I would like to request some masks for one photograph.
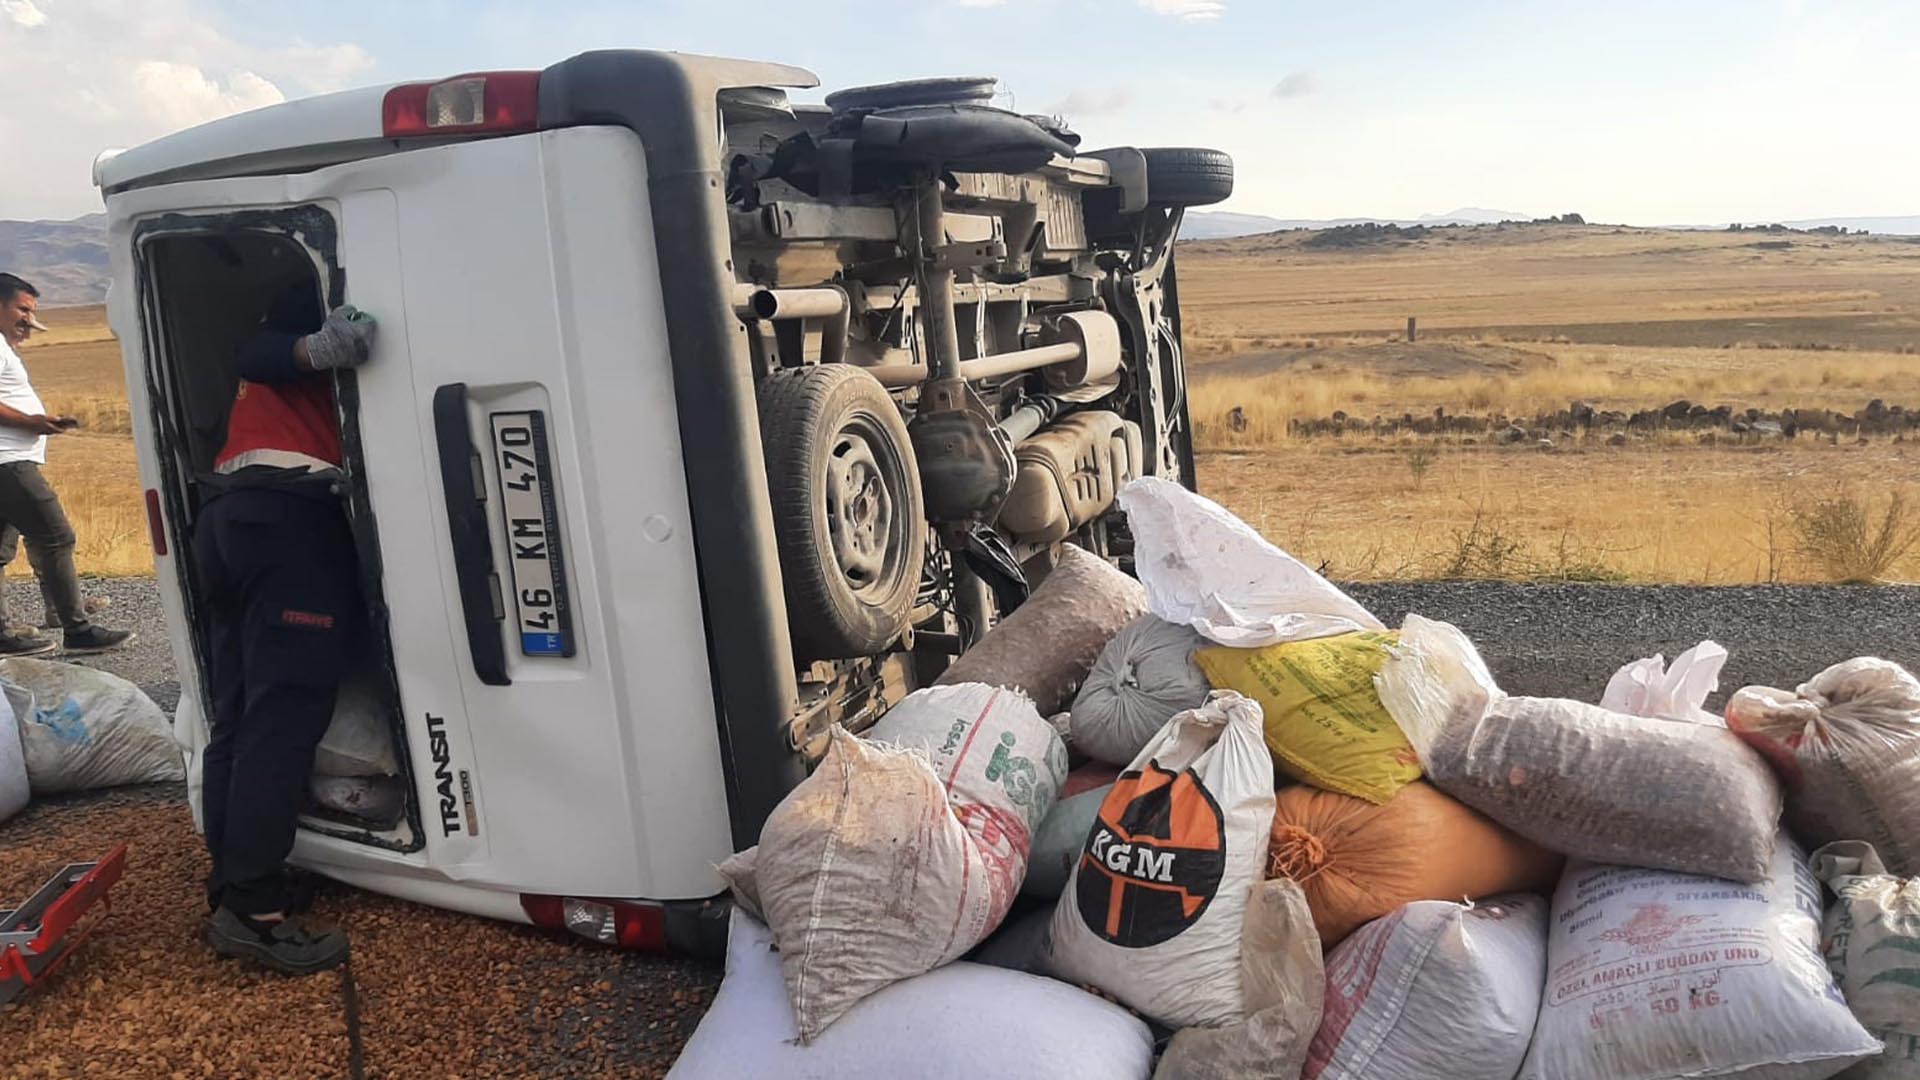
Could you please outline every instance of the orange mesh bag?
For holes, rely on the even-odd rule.
[[[1472,900],[1498,894],[1550,889],[1559,876],[1563,858],[1520,837],[1423,782],[1408,783],[1385,805],[1301,785],[1278,792],[1267,876],[1289,878],[1301,884],[1324,946],[1330,949],[1359,926],[1417,900]]]

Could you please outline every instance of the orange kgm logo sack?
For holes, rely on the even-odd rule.
[[[1077,878],[1076,899],[1085,927],[1105,941],[1124,948],[1145,948],[1166,942],[1197,923],[1218,891],[1225,868],[1225,825],[1220,806],[1192,769],[1172,773],[1150,760],[1142,770],[1123,773],[1102,805],[1086,845]]]

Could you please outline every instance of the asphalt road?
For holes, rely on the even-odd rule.
[[[1723,692],[1754,682],[1792,688],[1829,665],[1858,655],[1877,655],[1920,668],[1920,587],[1788,586],[1737,587],[1623,586],[1489,582],[1428,582],[1344,586],[1391,627],[1410,612],[1455,623],[1473,638],[1508,692],[1596,700],[1613,672],[1623,663],[1658,652],[1670,658],[1706,638],[1731,650],[1722,681]],[[154,578],[125,578],[88,582],[88,592],[110,596],[113,605],[98,617],[103,624],[136,630],[134,645],[115,653],[79,660],[136,681],[170,711],[179,693]],[[37,600],[25,611],[19,588],[13,591],[17,621],[39,614]]]

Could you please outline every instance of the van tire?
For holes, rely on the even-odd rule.
[[[1232,194],[1234,179],[1233,161],[1230,155],[1217,150],[1202,148],[1148,148],[1141,151],[1146,161],[1148,203],[1153,205],[1186,207],[1210,205],[1223,201]]]
[[[918,470],[906,427],[888,391],[867,371],[839,363],[773,372],[758,384],[757,402],[790,631],[797,662],[876,655],[892,646],[908,627],[921,582],[927,531]]]

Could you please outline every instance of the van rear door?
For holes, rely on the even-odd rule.
[[[467,909],[493,906],[433,895],[435,881],[500,892],[677,899],[711,896],[723,887],[713,867],[732,849],[661,293],[641,143],[627,129],[582,127],[459,143],[372,158],[296,176],[195,182],[115,195],[115,226],[182,208],[319,205],[335,216],[346,299],[381,320],[371,362],[355,376],[361,452],[389,610],[393,655],[427,844],[411,855],[303,831],[295,857],[352,880],[414,879],[402,892]],[[159,483],[143,449],[147,486]]]

